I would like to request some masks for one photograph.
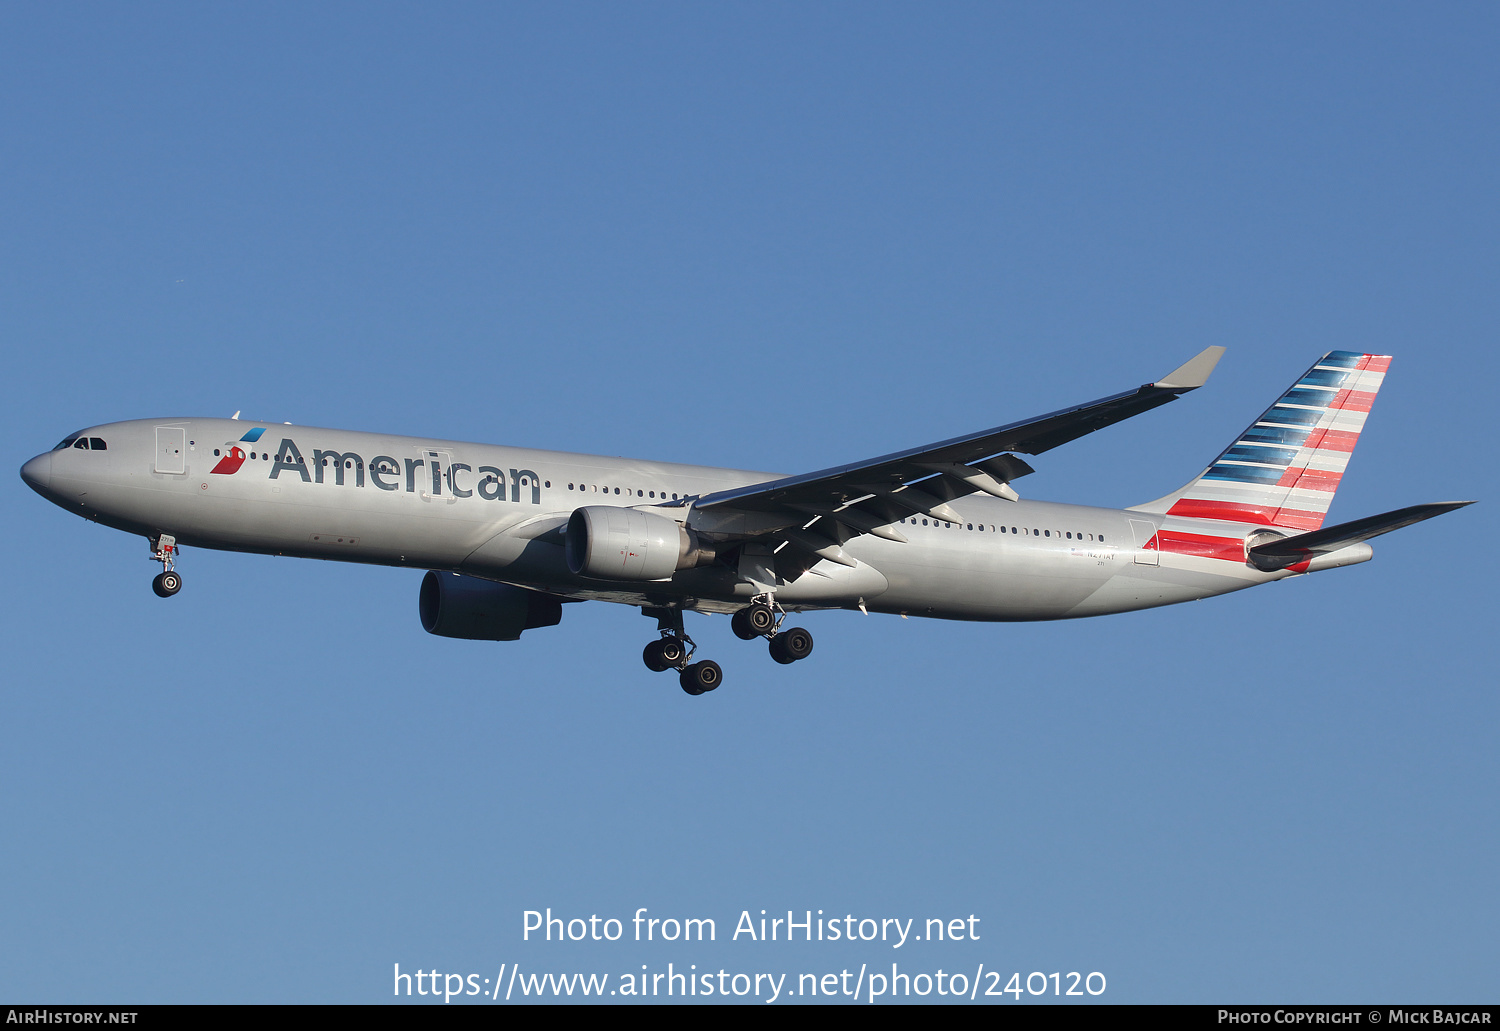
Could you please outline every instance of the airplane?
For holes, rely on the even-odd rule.
[[[783,625],[789,614],[831,609],[978,621],[1054,620],[1117,613],[1194,600],[1371,559],[1370,539],[1473,502],[1429,502],[1324,528],[1324,520],[1391,357],[1335,350],[1324,355],[1197,477],[1164,498],[1119,510],[1021,499],[1012,483],[1034,470],[1024,459],[1175,400],[1205,383],[1225,349],[1211,346],[1158,381],[1046,415],[850,464],[793,476],[240,420],[173,418],[115,422],[78,431],[23,465],[21,478],[43,497],[80,516],[145,538],[162,570],[152,582],[156,595],[170,598],[182,588],[176,564],[183,546],[427,569],[419,591],[419,618],[426,632],[451,638],[506,641],[561,621],[563,603],[592,600],[635,606],[659,625],[642,658],[653,672],[675,671],[689,696],[718,688],[723,670],[712,660],[693,661],[697,646],[684,629],[683,612],[728,614],[736,637],[768,640],[771,657],[782,665],[807,659],[814,647],[808,630]]]

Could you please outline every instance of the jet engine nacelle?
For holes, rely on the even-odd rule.
[[[423,628],[430,634],[458,639],[516,641],[524,630],[556,625],[561,621],[561,600],[542,593],[466,575],[429,571],[423,579],[419,599],[419,612]]]
[[[565,551],[568,568],[576,575],[599,579],[642,581],[668,579],[677,571],[709,563],[714,559],[714,550],[695,533],[669,518],[636,509],[601,506],[590,506],[576,509],[569,520],[565,536]]]

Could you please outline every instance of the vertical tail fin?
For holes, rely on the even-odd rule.
[[[1391,359],[1387,356],[1335,351],[1325,355],[1198,477],[1179,491],[1137,509],[1187,518],[1315,530],[1322,524]]]

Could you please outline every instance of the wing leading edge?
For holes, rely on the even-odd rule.
[[[788,524],[817,524],[777,535],[807,554],[848,563],[837,546],[857,534],[868,533],[898,541],[906,539],[889,524],[918,513],[953,521],[958,517],[945,503],[980,491],[1012,501],[1018,498],[1009,482],[1034,470],[1012,452],[1036,455],[1107,426],[1163,405],[1204,384],[1225,350],[1214,345],[1159,380],[1128,391],[1019,422],[859,462],[710,494],[696,500],[693,507],[708,516],[731,511],[786,515]]]

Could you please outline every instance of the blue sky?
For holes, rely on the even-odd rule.
[[[1489,5],[392,5],[9,6],[0,24],[0,338],[6,370],[1,418],[12,469],[78,426],[125,418],[215,414],[799,473],[943,438],[1137,386],[1213,343],[1229,349],[1210,385],[1180,402],[1041,456],[1022,493],[1051,500],[1130,505],[1179,487],[1325,350],[1396,356],[1331,515],[1339,521],[1433,499],[1482,504],[1379,540],[1375,561],[1189,606],[1080,622],[994,626],[814,613],[815,656],[783,669],[716,618],[690,616],[688,629],[727,672],[724,689],[694,700],[638,660],[654,625],[623,606],[569,606],[563,623],[508,644],[443,641],[420,631],[415,572],[189,550],[181,596],[155,599],[145,542],[67,516],[11,477],[0,511],[12,548],[0,634],[7,660],[0,753],[0,994],[10,1001],[384,1001],[401,969],[635,972],[643,965],[802,973],[899,962],[903,970],[1102,971],[1112,1002],[1495,1001],[1497,796],[1492,450],[1497,317],[1497,14]],[[742,909],[886,918],[980,917],[981,941],[888,945],[725,941]],[[549,907],[563,915],[714,917],[713,945],[522,942],[522,911]]]

